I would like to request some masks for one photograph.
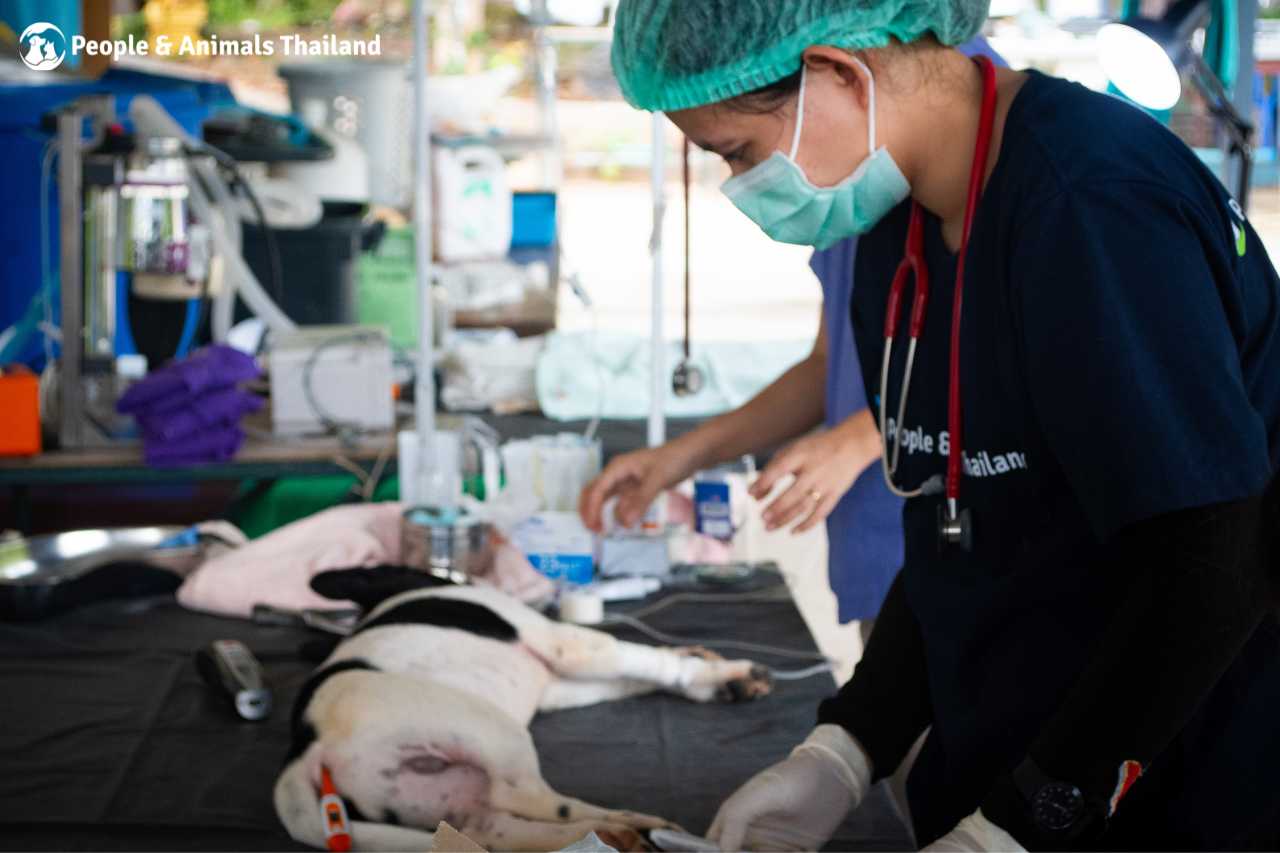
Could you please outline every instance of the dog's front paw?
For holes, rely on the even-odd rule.
[[[773,679],[769,670],[765,667],[744,662],[748,669],[743,676],[725,681],[716,692],[716,699],[722,702],[733,703],[756,700],[767,695],[773,690]]]

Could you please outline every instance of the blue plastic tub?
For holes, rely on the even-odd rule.
[[[554,192],[515,192],[513,196],[513,213],[512,248],[549,247],[556,242],[556,214],[557,198]]]

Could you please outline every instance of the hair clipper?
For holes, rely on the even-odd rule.
[[[265,719],[272,710],[272,695],[264,683],[262,668],[259,662],[245,645],[237,640],[217,640],[199,651],[196,656],[197,668],[207,684],[222,691],[231,702],[237,714],[244,720],[255,721]]]

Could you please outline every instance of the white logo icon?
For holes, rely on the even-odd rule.
[[[37,22],[26,28],[19,39],[19,55],[25,65],[34,70],[53,70],[61,65],[67,53],[67,41],[62,31],[56,25],[46,22]]]

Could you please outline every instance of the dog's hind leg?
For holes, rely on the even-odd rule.
[[[274,791],[274,798],[277,814],[292,838],[316,848],[324,849],[326,845],[318,794],[309,777],[304,758],[300,757],[289,764],[278,779]],[[402,827],[364,821],[351,821],[352,846],[355,850],[394,851],[419,851],[431,849],[435,833],[409,827]]]
[[[577,708],[654,692],[659,688],[652,682],[633,679],[593,680],[585,681],[555,678],[545,689],[539,701],[538,712],[547,712]]]
[[[751,699],[767,694],[772,687],[768,671],[747,660],[727,661],[703,649],[660,647],[623,642],[604,632],[548,620],[542,624],[521,629],[520,639],[558,675],[565,679],[587,681],[618,679],[648,682],[656,687],[701,702]]]
[[[534,821],[608,823],[643,829],[670,825],[657,817],[607,810],[558,793],[542,777],[535,748],[528,730],[496,705],[470,694],[392,674],[355,671],[334,675],[317,690],[305,717],[316,728],[317,740],[303,756],[304,777],[316,787],[321,759],[331,771],[338,791],[367,815],[380,815],[389,809],[405,824],[431,826],[452,812],[457,819],[449,821],[465,832],[476,821],[493,812],[505,812]],[[286,805],[276,801],[285,823]]]

